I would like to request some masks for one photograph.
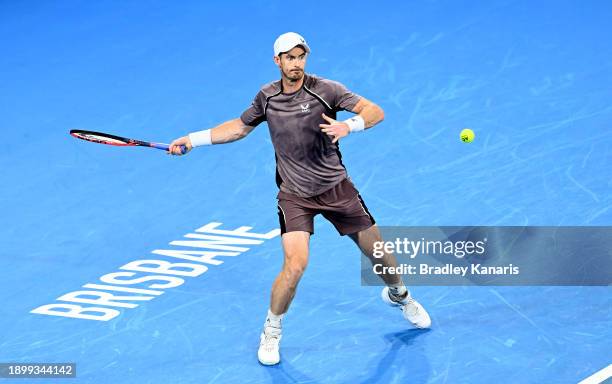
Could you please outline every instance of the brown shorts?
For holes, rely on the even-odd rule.
[[[368,228],[375,224],[374,219],[369,212],[357,190],[349,179],[345,179],[331,189],[319,195],[311,197],[301,197],[282,191],[278,192],[278,213],[281,230],[281,234],[294,231],[304,231],[314,234],[314,217],[319,213],[332,223],[341,235],[352,234]]]

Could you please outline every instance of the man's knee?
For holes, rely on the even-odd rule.
[[[291,285],[296,285],[304,273],[307,266],[307,261],[300,259],[289,259],[285,264],[283,268],[283,274],[286,281]]]
[[[382,241],[382,238],[378,229],[375,224],[369,228],[361,231],[352,235],[351,236],[352,240],[358,245],[366,256],[371,257],[373,252],[375,243]]]

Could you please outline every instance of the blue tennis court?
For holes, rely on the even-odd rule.
[[[569,287],[419,286],[410,289],[432,316],[432,330],[411,330],[399,312],[382,304],[379,287],[361,286],[359,252],[350,239],[339,236],[331,224],[319,217],[312,237],[310,263],[283,324],[282,363],[268,368],[257,363],[259,336],[269,303],[270,287],[282,264],[276,197],[274,152],[265,123],[241,142],[197,149],[185,157],[172,157],[154,149],[110,147],[77,140],[67,134],[70,129],[85,129],[168,143],[175,138],[240,116],[262,85],[280,77],[272,60],[274,39],[283,32],[296,31],[307,38],[312,50],[306,71],[339,81],[385,109],[385,121],[370,131],[342,139],[343,163],[379,225],[391,226],[491,225],[612,226],[612,47],[612,4],[604,1],[457,1],[300,3],[244,1],[231,3],[142,1],[122,2],[0,2],[0,107],[4,149],[0,153],[1,190],[0,241],[0,363],[76,362],[79,383],[577,383],[612,364],[612,292],[609,287]],[[118,287],[153,291],[108,291],[112,295],[136,296],[108,309],[109,321],[32,313],[39,306],[71,302],[57,299],[87,289],[104,290],[102,276],[130,271],[151,276],[160,274],[142,260],[195,264],[153,290],[146,282]],[[251,234],[213,258],[197,245],[241,228]],[[469,145],[458,140],[461,129],[470,127],[477,136]],[[18,383],[42,382],[46,379],[14,379]]]

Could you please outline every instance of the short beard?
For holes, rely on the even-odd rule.
[[[288,81],[292,83],[301,80],[304,74],[304,72],[302,71],[300,71],[295,74],[294,74],[290,71],[289,70],[286,74],[284,71],[282,71],[283,75],[284,78]]]

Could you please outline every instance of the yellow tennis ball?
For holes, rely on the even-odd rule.
[[[474,132],[470,129],[466,129],[468,128],[464,129],[460,132],[460,137],[461,141],[468,143],[472,142],[474,140],[475,136]]]

